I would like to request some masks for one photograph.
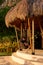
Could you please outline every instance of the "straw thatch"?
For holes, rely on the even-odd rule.
[[[36,0],[33,4],[33,12],[35,16],[39,15],[43,15],[43,0]]]
[[[35,20],[37,23],[36,27],[38,24],[39,26],[39,28],[41,24],[42,30],[43,28],[43,0],[36,0],[33,4],[33,13],[36,17],[37,16]],[[38,16],[38,20],[37,18]],[[36,28],[38,28],[37,26]],[[39,24],[40,22],[40,25]]]
[[[9,10],[5,18],[5,22],[7,27],[11,25],[9,24],[12,23],[16,24],[14,25],[20,24],[21,20],[25,20],[25,17],[27,17],[29,12],[29,6],[27,0],[21,0],[16,6],[11,8],[11,10]],[[19,21],[17,21],[18,18]],[[16,23],[14,23],[14,22],[15,22]],[[19,23],[18,24],[18,22],[19,22]]]
[[[7,27],[9,27],[9,26],[15,26],[20,28],[20,26],[19,25],[21,25],[21,23],[23,19],[25,21],[25,18],[28,17],[29,14],[29,12],[30,14],[34,14],[35,16],[38,16],[38,15],[43,15],[43,0],[40,0],[41,1],[37,0],[37,1],[33,2],[33,4],[29,3],[29,0],[21,0],[16,6],[12,7],[8,12],[5,18],[5,22]],[[33,6],[32,5],[33,5]],[[33,8],[32,8],[33,7]]]

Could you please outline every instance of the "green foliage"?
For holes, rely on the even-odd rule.
[[[6,0],[0,0],[0,6],[4,1]]]
[[[1,9],[0,10],[0,52],[8,52],[6,53],[17,51],[18,47],[18,43],[16,42],[14,41],[16,41],[16,37],[15,30],[14,28],[9,28],[11,27],[8,28],[6,27],[5,22],[5,17],[7,12],[9,11],[10,7],[6,6],[5,8]],[[19,38],[21,37],[19,36],[18,34]],[[18,33],[19,35],[19,32]]]
[[[13,42],[12,47],[12,52],[17,51],[19,47],[18,44],[19,46],[19,42],[17,43],[18,42]]]
[[[0,20],[4,21],[2,20],[5,19],[5,16],[8,11],[8,10],[11,8],[7,6],[4,8],[0,9]]]
[[[36,49],[40,49],[41,47],[41,36],[40,31],[36,30],[38,31],[35,31],[35,47]]]
[[[0,52],[0,56],[11,56],[12,53],[10,52],[11,53],[4,52]]]
[[[19,43],[15,42],[11,43],[11,41],[6,41],[8,42],[4,42],[2,43],[4,44],[0,43],[0,52],[5,52],[9,53],[10,52],[14,52],[18,50],[19,46],[18,47]]]
[[[11,34],[12,35],[14,36],[15,35],[15,31],[14,28],[10,28],[8,29],[5,24],[5,18],[6,14],[10,8],[11,7],[6,6],[5,8],[1,9],[0,10],[0,38],[1,40],[3,36],[9,36],[9,38]]]
[[[0,9],[0,29],[6,28],[5,27],[5,16],[6,14],[10,8],[8,7],[4,7],[6,8]]]

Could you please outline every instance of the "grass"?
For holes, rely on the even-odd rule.
[[[0,56],[11,56],[12,54],[12,52],[7,52],[9,53],[5,52],[0,52]]]

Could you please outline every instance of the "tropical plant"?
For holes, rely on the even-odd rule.
[[[4,1],[6,0],[0,0],[0,6]]]

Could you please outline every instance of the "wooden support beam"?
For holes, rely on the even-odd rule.
[[[17,30],[15,26],[16,37],[18,43],[18,39]]]
[[[32,54],[34,55],[35,54],[34,43],[34,20],[32,20]]]
[[[31,40],[30,41],[30,45],[29,48],[31,48],[32,41],[31,38],[31,33],[30,24],[29,17],[28,19],[28,26],[27,35],[27,39]]]
[[[22,22],[21,24],[21,39],[22,37]]]

